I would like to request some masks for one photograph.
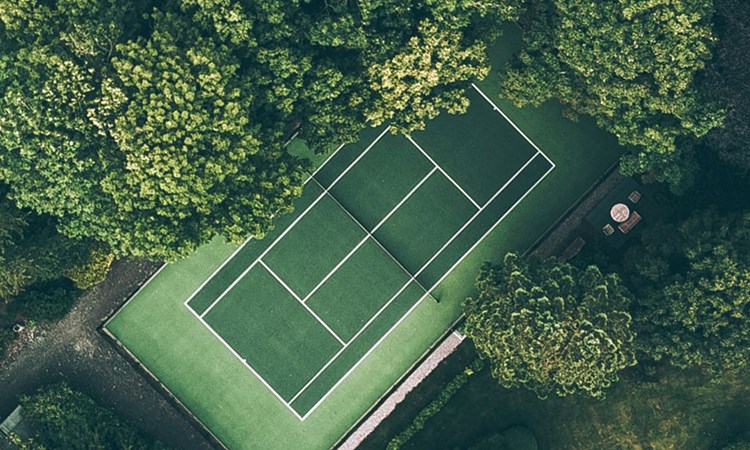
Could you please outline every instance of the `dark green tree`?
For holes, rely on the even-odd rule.
[[[700,87],[707,97],[725,109],[726,115],[723,127],[712,130],[708,135],[708,145],[717,151],[720,158],[746,174],[750,169],[750,78],[746,75],[750,69],[747,55],[750,54],[750,3],[742,0],[716,0],[716,28],[719,39],[716,46],[713,60],[709,63],[705,74],[701,80]]]
[[[619,371],[636,364],[633,348],[634,334],[630,327],[631,318],[627,311],[631,298],[615,274],[603,275],[595,265],[579,270],[567,263],[561,264],[535,257],[524,259],[510,252],[500,266],[485,265],[478,279],[477,286],[479,294],[465,303],[466,322],[463,330],[473,341],[481,356],[491,362],[493,376],[506,388],[525,386],[543,398],[552,393],[562,396],[579,393],[595,397],[603,397],[605,389],[617,380]]]
[[[93,399],[82,393],[74,390],[65,383],[58,383],[41,388],[31,396],[21,397],[24,418],[30,421],[32,427],[37,433],[31,448],[64,449],[76,450],[101,449],[123,450],[134,449],[152,450],[167,449],[162,444],[146,439],[139,435],[135,429],[118,418],[112,411],[97,404]]]
[[[89,241],[82,241],[70,239],[57,232],[55,220],[49,217],[40,216],[30,211],[18,209],[5,196],[6,188],[0,184],[0,301],[6,301],[23,291],[27,286],[37,283],[59,278],[67,271],[86,263],[93,244]]]
[[[722,215],[715,210],[703,210],[696,213],[680,224],[660,224],[643,233],[642,243],[627,256],[633,274],[631,284],[639,289],[634,312],[639,333],[638,347],[647,356],[656,360],[665,360],[679,367],[699,366],[711,374],[717,375],[726,370],[745,368],[750,357],[750,213]]]
[[[694,81],[697,72],[703,69],[711,54],[710,48],[715,39],[712,29],[713,0],[687,0],[646,2],[639,0],[608,0],[595,2],[576,0],[533,0],[528,8],[530,13],[524,22],[524,46],[503,82],[503,94],[521,106],[528,104],[537,105],[554,97],[569,108],[569,113],[591,115],[600,126],[616,135],[620,143],[631,149],[621,168],[628,173],[654,172],[657,179],[668,182],[676,191],[685,183],[683,178],[690,175],[691,165],[678,150],[683,140],[703,136],[711,129],[721,124],[722,112],[701,97]]]

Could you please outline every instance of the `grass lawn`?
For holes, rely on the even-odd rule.
[[[601,131],[589,122],[573,123],[563,120],[557,106],[519,110],[497,99],[498,72],[519,41],[517,29],[511,26],[493,50],[494,73],[478,85],[557,166],[433,291],[440,302],[422,301],[405,318],[402,313],[413,305],[412,283],[377,320],[383,323],[364,330],[309,388],[287,405],[283,403],[299,384],[340,344],[310,319],[291,293],[301,298],[314,291],[318,280],[361,235],[330,203],[320,210],[324,223],[341,222],[336,228],[318,231],[336,235],[335,244],[327,245],[293,236],[267,252],[269,258],[246,273],[252,282],[239,281],[212,310],[227,281],[236,279],[290,223],[323,189],[332,186],[336,178],[375,137],[377,130],[365,130],[361,142],[343,148],[338,157],[316,175],[320,185],[309,183],[293,214],[279,219],[275,230],[265,240],[245,246],[189,303],[190,309],[183,304],[236,248],[217,239],[188,258],[166,266],[105,326],[230,449],[321,449],[331,447],[445,331],[461,314],[461,302],[472,293],[474,279],[483,261],[499,259],[506,251],[525,249],[544,233],[618,158],[620,151],[613,137]],[[373,235],[411,271],[423,265],[422,285],[434,285],[467,247],[513,205],[528,185],[515,194],[503,193],[487,206],[487,212],[447,247],[445,254],[429,262],[435,246],[464,221],[472,200],[479,205],[509,179],[506,167],[524,159],[522,155],[510,155],[511,160],[491,159],[475,171],[452,151],[463,142],[481,142],[484,147],[494,145],[499,138],[490,138],[508,124],[497,116],[494,122],[479,117],[471,123],[486,133],[455,139],[443,124],[466,119],[444,116],[412,138],[440,163],[450,167],[457,185],[466,187],[466,198],[461,198],[445,175],[424,181],[435,184],[417,192]],[[398,175],[390,193],[370,202],[360,195],[344,196],[347,184],[337,185],[353,211],[363,211],[358,221],[370,230],[387,209],[409,185],[407,176]],[[309,298],[311,303],[326,319],[322,321],[348,339],[366,317],[359,308],[344,310],[333,307],[323,287]],[[212,334],[221,334],[246,360],[263,359],[261,366],[279,392],[277,396]],[[366,245],[346,270],[356,271],[377,255],[377,246]],[[434,229],[417,245],[403,239],[409,229]],[[257,304],[252,310],[264,311],[262,317],[246,309],[260,289],[275,301]],[[528,165],[529,180],[537,180],[545,170],[541,156]],[[424,173],[425,160],[410,155],[408,164],[417,178]],[[384,329],[402,320],[354,369],[352,365],[383,336]],[[303,320],[316,336],[314,343],[305,343],[307,334],[295,334]],[[450,220],[439,227],[423,218],[436,211]],[[291,328],[283,339],[266,342],[274,332],[284,326]],[[279,277],[293,284],[285,291],[273,282],[277,269]],[[331,287],[351,285],[344,270]],[[202,315],[222,331],[208,329],[195,316]],[[310,255],[331,253],[323,267]],[[302,422],[289,409],[305,413],[320,404]],[[406,139],[395,139],[385,149],[397,149]],[[337,387],[319,404],[319,398],[335,383]],[[475,184],[477,176],[495,182]],[[363,308],[373,310],[378,304],[368,301]],[[454,202],[439,203],[448,196],[457,196]],[[377,180],[377,170],[371,170],[369,180]],[[362,193],[350,185],[348,192]],[[362,189],[378,189],[372,183]]]

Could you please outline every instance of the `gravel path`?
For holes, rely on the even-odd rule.
[[[411,392],[444,360],[455,351],[465,338],[457,332],[453,332],[445,338],[441,344],[435,348],[425,360],[399,385],[397,389],[390,393],[385,401],[373,411],[369,415],[345,441],[336,450],[354,450],[386,419],[407,396]]]
[[[65,379],[74,387],[90,395],[102,404],[110,407],[142,431],[177,449],[212,449],[210,445],[189,422],[156,391],[146,381],[96,330],[100,323],[129,298],[142,283],[158,268],[157,264],[141,261],[119,261],[114,263],[106,280],[86,293],[66,317],[57,323],[37,328],[20,349],[0,365],[0,416],[6,417],[17,404],[17,397],[32,392],[42,385]]]

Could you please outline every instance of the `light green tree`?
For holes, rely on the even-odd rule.
[[[374,126],[389,122],[393,132],[407,134],[424,128],[426,121],[434,118],[443,111],[453,114],[464,113],[469,105],[464,93],[471,80],[484,78],[489,72],[486,59],[485,44],[478,41],[470,45],[462,44],[463,37],[460,32],[441,27],[429,20],[425,20],[419,24],[417,36],[411,38],[403,50],[384,63],[372,65],[368,71],[371,88],[375,97],[367,115]]]
[[[605,275],[593,265],[581,271],[566,263],[562,264],[534,257],[527,260],[511,253],[505,256],[502,266],[485,265],[477,281],[478,296],[467,300],[464,307],[466,318],[464,331],[472,340],[481,356],[490,361],[493,376],[506,388],[522,386],[534,391],[543,399],[553,392],[558,395],[583,394],[593,397],[602,397],[606,388],[616,381],[621,370],[636,364],[633,348],[634,333],[631,329],[631,317],[626,311],[631,298],[615,274]]]

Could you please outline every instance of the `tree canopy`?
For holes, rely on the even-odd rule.
[[[525,386],[543,398],[554,392],[561,396],[579,393],[602,398],[605,389],[618,379],[618,371],[636,364],[633,348],[634,333],[631,329],[631,317],[626,311],[631,298],[616,276],[603,274],[594,265],[580,271],[569,264],[534,258],[527,260],[511,253],[506,255],[501,266],[485,265],[478,279],[477,286],[479,294],[465,303],[466,322],[463,330],[473,341],[481,356],[491,362],[493,376],[505,387]]]
[[[664,359],[679,367],[699,366],[715,376],[726,370],[735,370],[746,366],[750,356],[750,213],[732,213],[724,215],[713,209],[696,212],[682,223],[657,225],[643,234],[642,242],[628,257],[637,276],[631,283],[640,287],[634,311],[639,332],[639,348],[643,353],[656,360]]]
[[[585,2],[577,0],[532,0],[524,24],[524,47],[503,80],[503,94],[519,105],[537,105],[554,97],[567,106],[572,114],[586,114],[592,116],[600,126],[616,135],[620,143],[632,149],[623,162],[623,170],[629,173],[654,172],[658,179],[669,182],[676,190],[680,186],[689,168],[680,164],[679,145],[683,139],[700,137],[721,123],[721,111],[703,99],[694,83],[695,76],[711,57],[711,46],[715,40],[712,29],[713,0],[642,1],[638,0]]]
[[[502,20],[519,16],[521,0],[499,0],[434,2],[425,0],[327,1],[184,0],[162,3],[139,0],[62,0],[55,2],[0,0],[0,93],[0,180],[10,185],[9,197],[19,206],[56,217],[59,230],[71,238],[89,238],[105,243],[117,254],[171,259],[188,253],[218,233],[235,242],[267,233],[274,217],[290,210],[293,200],[300,194],[307,164],[284,151],[284,144],[294,131],[320,152],[335,144],[352,141],[363,127],[391,121],[398,132],[409,133],[442,111],[459,112],[467,107],[463,92],[469,81],[487,74],[486,44],[498,35]]]

